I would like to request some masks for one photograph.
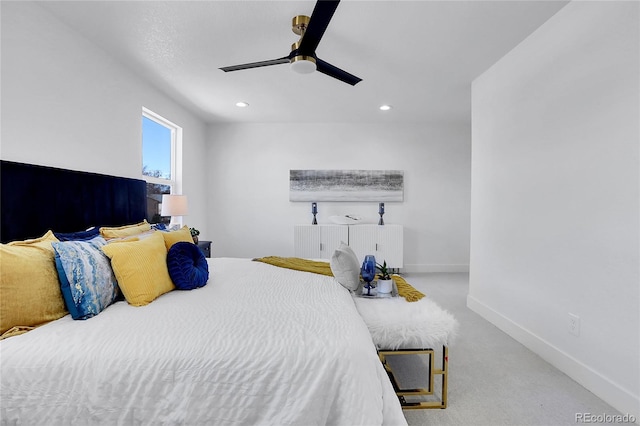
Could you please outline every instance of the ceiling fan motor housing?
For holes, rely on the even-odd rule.
[[[314,72],[317,68],[316,62],[315,58],[311,56],[301,55],[297,55],[292,58],[290,62],[290,66],[292,70],[298,73],[302,74],[306,74]]]

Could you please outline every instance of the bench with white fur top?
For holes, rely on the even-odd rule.
[[[448,357],[448,349],[458,329],[458,322],[452,315],[428,298],[424,297],[417,301],[409,302],[402,297],[380,298],[356,297],[354,299],[357,309],[367,325],[378,351],[379,356],[389,376],[403,408],[410,409],[447,408]],[[427,387],[405,389],[401,388],[387,358],[396,355],[427,355]],[[440,376],[440,388],[437,389],[436,376]],[[438,354],[441,361],[435,361]],[[415,401],[416,398],[425,400]],[[438,399],[437,390],[440,394]]]

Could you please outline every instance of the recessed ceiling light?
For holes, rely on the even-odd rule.
[[[245,102],[240,101],[242,102],[237,102],[235,105],[238,107],[243,108],[249,106],[249,104]]]
[[[387,111],[391,109],[393,107],[390,105],[382,105],[378,108],[383,111]]]

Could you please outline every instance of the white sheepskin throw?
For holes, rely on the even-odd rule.
[[[444,345],[450,346],[458,328],[458,322],[450,313],[443,309],[433,301],[425,297],[415,302],[407,302],[404,298],[400,297],[381,299],[371,299],[359,297],[354,297],[357,309],[367,325],[373,340],[378,349],[394,350],[399,349],[437,348]]]

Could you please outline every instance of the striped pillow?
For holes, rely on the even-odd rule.
[[[146,219],[141,222],[136,224],[128,225],[117,227],[101,227],[99,231],[102,236],[107,240],[115,238],[120,238],[134,236],[141,233],[151,230],[151,226],[149,224]]]
[[[161,295],[174,289],[175,287],[169,275],[166,261],[167,253],[161,232],[155,232],[147,238],[134,242],[123,241],[103,246],[102,250],[111,260],[111,264],[120,288],[129,304],[136,306],[147,305]]]
[[[164,240],[167,251],[177,242],[187,242],[193,244],[193,238],[190,231],[189,227],[183,226],[184,227],[176,231],[164,232],[162,234]]]

